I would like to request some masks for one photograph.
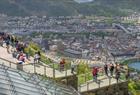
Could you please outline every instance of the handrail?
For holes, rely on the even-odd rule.
[[[10,61],[6,59],[0,57],[0,59],[6,61],[10,63],[17,64],[17,63]]]
[[[40,72],[36,72],[36,67],[37,69],[36,64],[33,64],[34,65],[33,68],[33,73],[36,74],[43,75],[49,77],[51,76],[47,76],[46,68],[47,70],[47,68],[51,68],[52,67],[44,64],[42,64],[44,63],[40,61],[40,63],[43,63],[41,64],[37,64],[39,66],[45,68],[43,70],[45,71],[43,72],[44,71]],[[18,63],[13,62],[6,59],[0,57],[1,60],[8,62],[10,69],[12,66],[12,64],[16,65],[18,68]],[[30,73],[30,69],[29,71],[24,70],[22,66],[27,66],[29,64],[21,64],[21,68],[18,69],[21,70],[25,72]],[[53,64],[53,68],[52,66],[53,73],[53,77],[51,77],[55,79],[55,71],[54,62]],[[67,70],[63,70],[66,72],[67,72]],[[31,70],[31,72],[32,72],[32,71]],[[67,76],[67,75],[66,74],[66,76]]]
[[[0,58],[0,59],[10,63],[12,63],[16,65],[18,64],[18,63],[11,61],[8,60],[1,57]],[[25,65],[29,65],[27,64],[22,64]]]
[[[15,62],[10,61],[1,57],[0,58],[0,59],[10,63],[12,63],[16,65],[18,64]],[[50,67],[49,66],[45,65],[42,65],[45,64],[46,63],[44,63],[40,61],[40,63],[43,63],[43,64],[39,64],[38,65],[46,67]],[[27,65],[31,64],[30,63],[28,64],[23,64],[23,66]]]

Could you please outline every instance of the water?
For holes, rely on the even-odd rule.
[[[129,67],[131,67],[135,69],[140,70],[140,62],[135,62],[131,64],[129,64]]]

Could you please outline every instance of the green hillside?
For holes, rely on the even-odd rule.
[[[94,0],[93,2],[87,3],[78,3],[73,0],[0,0],[0,13],[4,13],[10,15],[17,16],[34,15],[41,15],[56,16],[60,16],[77,15],[81,14],[86,15],[93,15],[110,16],[119,16],[126,15],[128,14],[136,11],[136,12],[140,11],[140,5],[139,7],[140,1],[140,0]]]

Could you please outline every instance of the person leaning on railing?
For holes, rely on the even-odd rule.
[[[26,62],[26,64],[30,62],[27,60],[26,54],[25,54],[21,52],[21,53],[17,55],[17,58],[18,62],[16,63],[21,64],[25,64]]]
[[[23,64],[25,61],[25,56],[22,52],[21,54],[19,54],[17,58],[18,60],[18,64]]]

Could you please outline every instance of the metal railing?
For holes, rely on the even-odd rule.
[[[0,64],[2,64],[11,68],[20,70],[24,71],[28,73],[32,73],[46,76],[48,77],[46,73],[47,73],[46,70],[47,66],[38,64],[37,65],[35,64],[30,65],[32,64],[24,64],[26,65],[22,64],[14,63],[14,62],[7,60],[3,58],[0,58],[0,62],[1,60]],[[41,67],[45,69],[41,69],[41,72],[37,72],[37,67]],[[25,69],[23,68],[28,66],[30,66],[30,67],[27,71],[26,68]],[[49,65],[48,68],[50,68]],[[19,69],[19,67],[20,67],[20,68]],[[43,71],[42,72],[42,70],[43,70]],[[54,69],[54,71],[55,71],[55,70]],[[55,74],[55,73],[54,72],[54,74]]]
[[[61,76],[63,77],[67,77],[68,76],[68,72],[69,68],[68,70],[66,65],[64,69],[61,73],[58,69],[57,71],[57,68],[55,66],[56,63],[52,63],[51,66],[49,65],[44,64],[46,63],[40,62],[37,64],[32,63],[26,64],[20,64],[7,60],[3,58],[0,58],[0,62],[1,60],[0,64],[4,64],[4,65],[9,67],[12,68],[24,71],[28,73],[32,73],[41,75],[46,76],[46,77],[55,79],[57,77],[58,73],[63,75]],[[59,65],[58,63],[57,65]]]
[[[93,78],[93,80],[88,80],[90,81],[86,80],[83,84],[78,84],[78,91],[80,92],[87,91],[95,89],[98,89],[102,87],[108,86],[113,84],[117,84],[118,83],[127,81],[126,77],[125,79],[121,78],[124,76],[124,73],[121,73],[119,80],[117,81],[116,77],[114,74],[112,77],[110,76],[99,77],[99,75],[97,80],[96,82]],[[85,77],[84,75],[83,79],[85,80],[86,75]]]

